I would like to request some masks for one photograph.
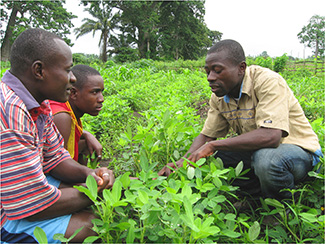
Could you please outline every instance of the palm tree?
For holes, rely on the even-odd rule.
[[[96,31],[101,31],[100,42],[99,40],[100,54],[100,58],[103,62],[107,62],[107,47],[111,33],[117,26],[119,16],[118,12],[114,13],[113,8],[109,1],[105,1],[101,0],[100,2],[91,3],[90,7],[85,9],[94,19],[84,18],[82,21],[84,22],[80,27],[75,29],[76,39],[88,33],[93,32],[93,37]]]

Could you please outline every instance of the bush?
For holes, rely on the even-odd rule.
[[[274,61],[273,70],[278,73],[283,71],[286,65],[286,63],[288,59],[287,55],[285,54],[284,54],[280,57],[276,57]]]

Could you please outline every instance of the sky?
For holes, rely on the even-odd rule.
[[[269,56],[274,57],[280,56],[285,53],[291,56],[301,58],[306,58],[311,55],[313,50],[300,43],[297,34],[308,24],[311,17],[315,14],[325,16],[325,0],[232,0],[206,0],[205,5],[205,23],[209,29],[219,31],[223,33],[222,39],[233,39],[241,43],[245,51],[246,56],[258,56],[265,50]],[[99,54],[99,48],[98,46],[100,33],[98,33],[93,37],[92,33],[75,39],[75,35],[70,36],[73,43],[72,52],[76,53]],[[81,26],[83,18],[89,17],[83,6],[78,6],[79,0],[67,0],[66,9],[79,17],[72,21],[75,27]]]

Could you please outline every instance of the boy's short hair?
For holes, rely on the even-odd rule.
[[[232,61],[233,64],[236,65],[246,60],[244,51],[241,45],[236,41],[229,39],[225,39],[227,40],[222,40],[218,42],[214,45],[208,50],[208,54],[219,52],[224,50],[227,51],[227,58]]]
[[[54,40],[57,39],[64,40],[55,34],[39,28],[34,29],[28,29],[22,32],[15,40],[11,48],[10,59],[11,66],[11,70],[16,73],[21,73],[21,74],[27,70],[27,68],[31,66],[33,62],[39,60],[43,62],[48,62],[54,55],[57,51],[57,45]]]
[[[73,66],[71,70],[76,78],[77,81],[73,84],[73,86],[79,89],[82,89],[84,85],[87,81],[89,76],[95,76],[99,75],[100,77],[100,73],[95,69],[87,65],[80,65],[82,64],[74,66]]]

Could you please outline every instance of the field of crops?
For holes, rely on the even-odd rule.
[[[207,111],[210,91],[203,68],[204,60],[194,61],[180,61],[172,63],[157,62],[150,60],[142,60],[121,66],[113,63],[92,66],[99,70],[105,81],[105,99],[104,108],[98,117],[84,117],[85,127],[98,135],[105,149],[105,160],[101,165],[108,165],[119,176],[112,191],[107,191],[100,200],[95,200],[95,208],[102,218],[98,221],[96,229],[102,239],[108,242],[171,243],[207,243],[212,242],[227,243],[266,242],[291,243],[312,242],[317,243],[324,242],[324,168],[318,173],[310,172],[311,180],[294,191],[300,195],[293,203],[284,205],[273,199],[258,200],[258,209],[239,211],[233,206],[234,202],[241,200],[237,193],[237,189],[230,185],[235,178],[241,177],[242,164],[233,169],[224,169],[221,161],[210,159],[199,161],[194,171],[185,168],[181,169],[167,179],[161,178],[151,180],[157,177],[156,172],[166,163],[178,160],[187,150],[196,136],[200,133]],[[315,74],[305,69],[300,69],[294,72],[284,70],[282,74],[298,99],[319,138],[324,152],[324,73]],[[263,219],[270,215],[278,217],[279,225],[263,225]],[[129,180],[129,176],[137,176],[139,180]],[[292,214],[285,214],[289,209]]]
[[[238,189],[230,184],[237,178],[243,177],[241,162],[236,168],[223,168],[222,161],[210,158],[198,161],[194,168],[182,168],[168,178],[157,176],[157,171],[167,163],[178,160],[188,149],[194,139],[200,132],[207,113],[210,91],[203,67],[204,59],[196,61],[178,61],[170,63],[147,60],[142,60],[128,64],[118,65],[109,61],[104,65],[94,64],[90,65],[99,70],[105,81],[105,100],[103,109],[97,117],[83,116],[84,128],[97,135],[104,148],[104,160],[99,163],[114,170],[117,178],[112,190],[105,190],[101,196],[97,195],[96,184],[93,178],[87,178],[88,189],[82,187],[78,189],[89,196],[94,202],[93,210],[101,217],[95,221],[95,230],[100,236],[87,238],[90,243],[100,237],[104,243],[271,243],[324,243],[324,166],[317,173],[315,168],[306,184],[300,186],[291,192],[297,192],[299,197],[293,199],[293,203],[281,203],[273,199],[259,199],[256,203],[258,207],[240,211],[234,207],[234,203],[243,199],[237,195]],[[294,72],[284,70],[282,74],[298,99],[319,138],[324,154],[324,111],[325,107],[324,94],[324,73],[315,74],[311,71],[299,69]],[[262,222],[268,215],[277,218],[278,225],[266,225]],[[137,176],[138,180],[130,180],[129,176]],[[321,166],[325,165],[322,159]]]

